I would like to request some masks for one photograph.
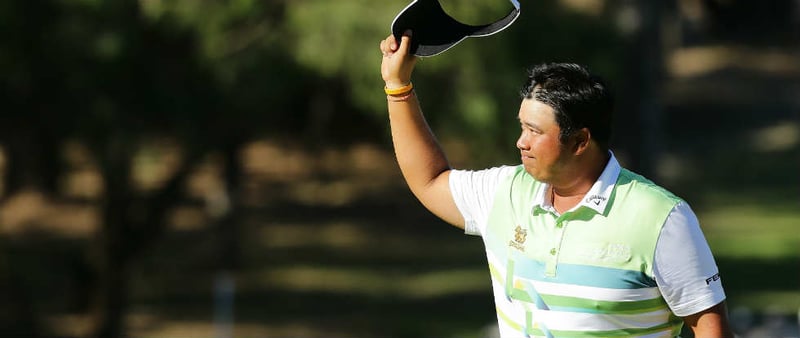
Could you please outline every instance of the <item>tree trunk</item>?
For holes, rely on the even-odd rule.
[[[663,149],[662,128],[660,127],[663,117],[661,99],[663,72],[663,41],[661,32],[662,16],[665,5],[660,2],[636,1],[623,1],[621,10],[632,14],[622,31],[627,34],[626,62],[625,77],[618,100],[618,112],[620,116],[616,118],[614,129],[620,130],[614,134],[615,148],[625,151],[629,156],[628,167],[644,175],[655,179],[656,163]]]
[[[94,291],[95,293],[91,317],[92,319],[92,328],[91,337],[99,338],[112,337],[123,337],[125,332],[124,319],[124,315],[127,309],[127,271],[128,265],[125,259],[114,258],[113,254],[115,249],[109,247],[109,245],[104,245],[105,249],[104,256],[98,266],[97,283]]]

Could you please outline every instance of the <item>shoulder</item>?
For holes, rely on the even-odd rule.
[[[622,167],[617,182],[617,189],[633,195],[636,201],[643,202],[660,202],[668,204],[670,209],[683,201],[682,199],[667,189],[655,183],[651,180],[641,175]]]
[[[517,175],[519,171],[525,172],[521,165],[517,166],[502,166],[479,170],[463,170],[455,169],[451,170],[449,178],[451,186],[468,185],[481,185],[483,184],[494,185],[503,181],[509,178]]]
[[[509,178],[515,176],[521,166],[503,166],[480,170],[451,170],[449,178],[450,190],[455,203],[465,221],[465,233],[479,235],[483,233],[486,226],[488,215],[494,203],[494,198],[500,186],[506,186]]]

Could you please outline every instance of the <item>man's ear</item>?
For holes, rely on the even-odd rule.
[[[576,155],[580,155],[587,151],[589,147],[591,139],[591,133],[588,128],[584,127],[574,133],[573,138],[573,150]]]

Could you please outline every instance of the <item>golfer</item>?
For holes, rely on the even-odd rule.
[[[379,44],[383,57],[380,71],[385,82],[392,138],[399,166],[410,189],[426,208],[448,223],[484,240],[501,337],[677,337],[685,324],[699,337],[732,337],[727,320],[724,293],[718,269],[695,216],[687,202],[645,178],[621,167],[609,146],[613,101],[605,84],[581,66],[573,64],[544,64],[533,67],[524,86],[518,115],[520,135],[516,143],[522,164],[474,171],[452,169],[423,115],[411,80],[417,58],[409,54],[410,32],[406,32],[399,43],[392,34]]]

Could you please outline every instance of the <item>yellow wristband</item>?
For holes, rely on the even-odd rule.
[[[398,88],[390,89],[387,87],[384,88],[386,94],[389,95],[399,95],[406,94],[412,90],[413,88],[413,83],[410,82],[406,85]]]

